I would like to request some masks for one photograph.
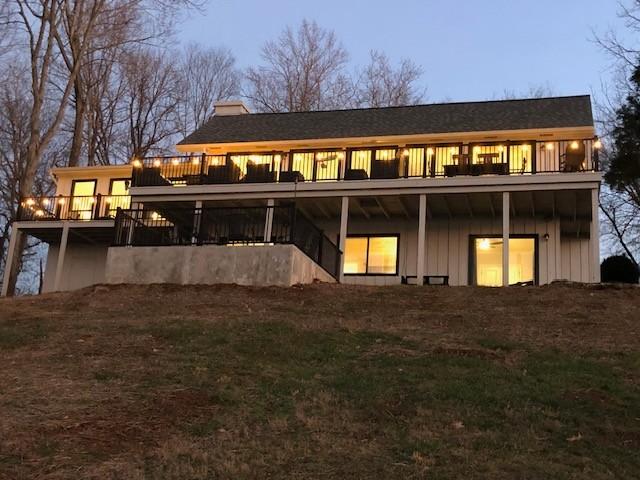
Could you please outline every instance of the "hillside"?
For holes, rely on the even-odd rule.
[[[424,478],[575,479],[640,478],[640,289],[557,285],[547,287],[499,289],[428,287],[377,288],[316,285],[286,289],[272,288],[151,286],[96,287],[79,292],[0,300],[0,479],[18,479],[349,478]]]

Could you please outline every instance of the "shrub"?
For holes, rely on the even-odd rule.
[[[640,277],[640,272],[637,266],[627,257],[623,255],[607,257],[601,264],[601,281],[608,283],[613,282],[638,284]]]

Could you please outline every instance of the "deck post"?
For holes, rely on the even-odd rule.
[[[2,287],[0,294],[1,297],[7,296],[8,292],[11,274],[11,267],[13,263],[16,252],[22,232],[19,231],[19,228],[16,222],[14,222],[8,247],[7,255],[5,265],[5,271],[4,271]]]
[[[595,188],[591,190],[592,215],[590,227],[590,231],[591,253],[592,257],[591,262],[591,281],[598,284],[601,280],[600,275],[600,233],[599,210],[599,188]]]
[[[503,247],[502,270],[503,277],[502,280],[503,287],[509,287],[509,241],[510,219],[510,192],[503,192],[502,197],[502,231]]]
[[[63,225],[62,234],[58,252],[57,261],[55,276],[54,286],[53,291],[60,291],[63,275],[64,265],[64,261],[66,253],[68,239],[69,229],[69,222],[64,222]]]
[[[264,243],[270,243],[271,241],[273,222],[275,199],[267,199],[267,205],[265,218],[264,237]]]
[[[416,277],[416,285],[424,285],[425,259],[426,212],[427,202],[426,194],[421,194],[419,198],[419,211],[418,234],[417,254]]]
[[[340,252],[342,252],[340,260],[339,277],[339,282],[342,283],[344,282],[344,255],[346,243],[348,224],[349,198],[350,197],[342,196],[341,212],[340,227],[339,244],[339,248]]]
[[[203,206],[203,202],[200,200],[195,200],[194,220],[194,224],[192,232],[192,245],[200,245],[201,239],[201,235],[200,228],[203,214],[202,210]]]

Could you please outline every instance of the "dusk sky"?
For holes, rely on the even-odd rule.
[[[305,18],[316,21],[323,27],[333,29],[349,53],[354,68],[367,63],[369,50],[376,49],[386,52],[394,62],[406,56],[424,68],[422,81],[428,90],[427,101],[443,101],[483,100],[502,96],[505,90],[518,93],[528,90],[530,86],[549,85],[555,94],[568,95],[599,92],[601,80],[609,78],[611,61],[593,42],[593,31],[603,33],[609,28],[621,29],[621,22],[616,15],[619,8],[615,0],[421,0],[327,0],[319,1],[285,0],[212,0],[204,16],[194,13],[180,28],[180,37],[183,42],[196,41],[210,46],[225,45],[232,49],[241,68],[260,62],[260,50],[265,41],[274,38],[288,25],[297,26]]]

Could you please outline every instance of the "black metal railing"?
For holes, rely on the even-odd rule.
[[[131,197],[127,195],[97,195],[93,196],[42,196],[26,198],[21,201],[18,212],[18,221],[72,220],[77,221],[84,221],[115,218],[117,209],[126,209],[130,207]]]
[[[418,178],[493,175],[515,175],[545,173],[562,173],[599,171],[598,151],[592,139],[545,142],[502,142],[505,144],[434,145],[409,146],[405,148],[383,148],[393,154],[380,159],[376,155],[377,149],[366,150],[368,156],[356,155],[346,150],[214,155],[202,154],[167,157],[153,157],[135,161],[132,182],[133,187],[158,186],[180,186],[213,184],[314,182],[327,181],[374,180],[404,178]]]
[[[336,279],[339,273],[341,253],[336,245],[311,221],[293,206],[261,207],[228,207],[206,208],[156,207],[148,206],[144,209],[119,209],[116,218],[113,246],[166,246],[189,245],[240,245],[293,244]]]

